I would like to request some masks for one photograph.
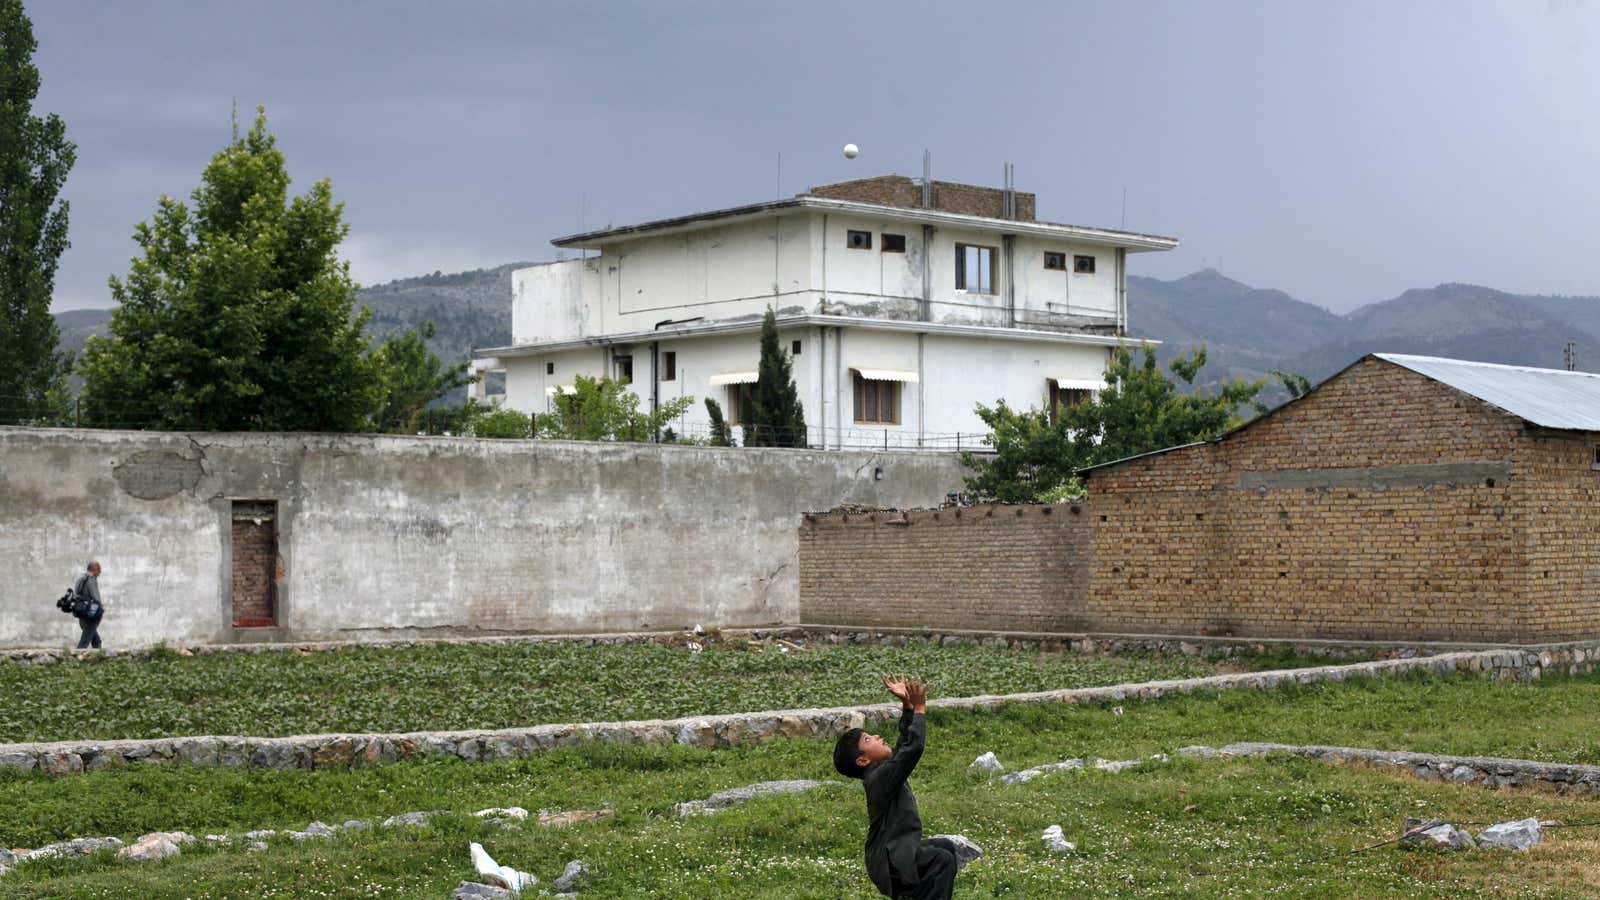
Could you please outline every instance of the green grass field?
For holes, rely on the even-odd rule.
[[[819,646],[801,653],[749,648],[742,642],[699,651],[647,643],[587,647],[572,643],[523,643],[354,648],[302,655],[292,651],[251,654],[91,658],[38,667],[0,659],[0,742],[227,734],[266,736],[330,732],[386,732],[511,727],[548,723],[641,719],[873,702],[882,699],[874,673],[912,670],[924,674],[944,696],[1031,691],[1215,674],[1220,665],[1196,657],[1090,656],[1067,653],[1029,653],[973,646],[945,647]],[[1277,667],[1306,661],[1274,655],[1230,661],[1227,666]]]
[[[1532,853],[1441,854],[1384,848],[1352,857],[1321,858],[1394,835],[1404,815],[1432,815],[1466,822],[1525,818],[1600,821],[1600,800],[1422,782],[1359,767],[1336,767],[1295,759],[1175,762],[1117,774],[1058,775],[1011,787],[967,776],[965,767],[978,753],[993,749],[1011,769],[1072,757],[1132,758],[1192,743],[1274,740],[1593,762],[1600,760],[1600,677],[1574,677],[1516,686],[1460,677],[1406,679],[1180,697],[1111,707],[1029,706],[984,713],[933,712],[928,753],[913,780],[929,831],[963,832],[989,850],[958,882],[958,897],[1148,896],[1445,897],[1468,896],[1581,897],[1600,893],[1600,828],[1557,831]],[[866,824],[859,787],[832,774],[827,741],[783,741],[752,748],[709,752],[681,746],[573,748],[534,759],[497,763],[424,762],[345,772],[133,768],[55,779],[34,775],[0,776],[0,844],[31,846],[62,838],[180,828],[198,834],[380,817],[411,810],[446,810],[436,827],[346,834],[325,842],[285,843],[263,854],[200,848],[160,864],[129,864],[106,858],[29,862],[0,880],[0,896],[30,897],[441,897],[471,873],[465,842],[480,839],[498,859],[552,880],[567,860],[581,857],[596,868],[590,897],[872,897],[859,860]],[[673,803],[756,781],[804,777],[839,783],[809,795],[763,799],[719,815],[678,822],[669,815]],[[563,829],[495,829],[469,818],[473,810],[490,806],[593,808],[610,803],[615,819]],[[1037,835],[1048,824],[1060,824],[1080,850],[1067,858],[1047,854]]]

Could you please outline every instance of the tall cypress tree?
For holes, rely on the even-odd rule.
[[[806,429],[802,405],[792,377],[792,363],[788,353],[780,345],[774,312],[769,308],[764,316],[761,335],[761,351],[756,388],[753,393],[751,425],[746,430],[746,446],[770,446],[803,448],[807,446]]]
[[[54,114],[42,119],[31,112],[41,79],[31,57],[38,46],[21,0],[0,0],[0,424],[49,420],[65,408],[65,377],[71,362],[59,349],[59,332],[50,311],[54,279],[60,254],[68,247],[68,203],[57,196],[75,159],[75,145],[66,139],[64,122]]]

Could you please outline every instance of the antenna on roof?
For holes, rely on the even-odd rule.
[[[1009,162],[1004,162],[1004,185],[1002,193],[1002,203],[1001,218],[1016,219],[1016,209],[1014,185],[1014,165]]]
[[[1122,199],[1121,221],[1120,228],[1126,228],[1127,187],[1123,186]]]
[[[923,160],[923,170],[921,198],[921,207],[926,208],[932,207],[931,188],[931,151],[925,149]]]

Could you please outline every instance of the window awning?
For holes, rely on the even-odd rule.
[[[760,374],[754,370],[747,372],[735,372],[723,373],[712,376],[709,380],[710,385],[715,386],[756,383]]]
[[[1098,391],[1103,390],[1106,386],[1104,379],[1088,379],[1073,377],[1064,377],[1052,375],[1047,375],[1047,380],[1055,381],[1059,389],[1066,390],[1072,389]]]
[[[902,382],[911,383],[920,383],[920,378],[917,372],[881,369],[858,368],[854,370],[865,380]]]
[[[575,387],[571,385],[555,385],[546,387],[545,392],[548,395],[570,394],[575,393]]]

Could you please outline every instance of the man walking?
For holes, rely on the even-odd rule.
[[[101,648],[102,642],[97,630],[105,611],[98,587],[98,577],[101,572],[101,565],[96,561],[89,561],[85,573],[79,576],[73,587],[76,598],[73,609],[74,615],[78,618],[81,634],[77,649]]]

